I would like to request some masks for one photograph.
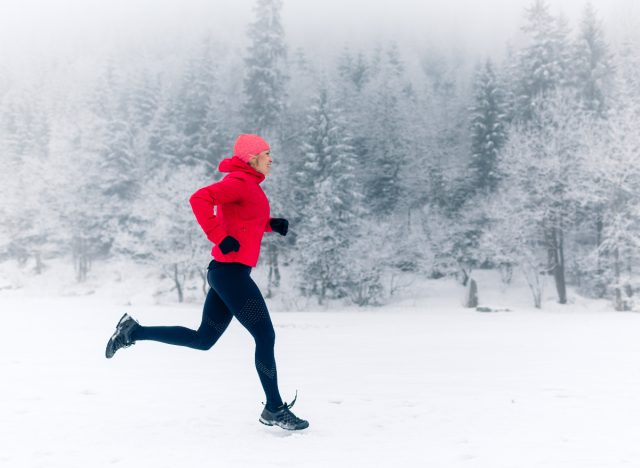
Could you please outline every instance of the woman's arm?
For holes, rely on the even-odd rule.
[[[272,218],[269,218],[267,221],[264,231],[265,232],[272,232],[273,230],[270,224]]]
[[[192,209],[199,224],[205,233],[208,239],[218,245],[225,238],[227,234],[222,227],[213,213],[214,206],[236,201],[242,198],[244,192],[244,180],[231,176],[227,176],[221,181],[197,190],[189,199]]]
[[[278,232],[281,236],[286,236],[288,229],[289,223],[287,219],[283,218],[270,218],[268,222],[269,231],[273,231]]]

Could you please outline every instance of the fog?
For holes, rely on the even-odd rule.
[[[253,0],[220,1],[194,0],[3,0],[0,4],[0,61],[8,61],[16,68],[21,62],[56,56],[94,55],[113,48],[133,49],[162,41],[168,47],[181,45],[205,31],[234,45],[242,46],[246,41],[247,28],[252,19]],[[511,41],[516,40],[524,10],[530,0],[451,0],[447,2],[408,0],[381,1],[353,0],[346,2],[339,0],[285,0],[282,17],[288,42],[291,47],[302,47],[316,55],[328,53],[347,44],[358,47],[381,41],[395,40],[406,50],[426,48],[465,50],[475,55],[496,55]],[[591,0],[613,42],[638,29],[639,7],[633,0]],[[572,25],[577,22],[587,0],[550,0],[553,13],[566,15]]]
[[[102,267],[112,263],[150,269],[152,287],[180,302],[201,299],[207,287],[203,269],[222,239],[210,237],[213,230],[194,221],[188,201],[196,189],[220,179],[238,134],[259,133],[274,148],[274,172],[266,186],[273,214],[291,221],[293,236],[283,239],[268,236],[267,291],[272,295],[342,301],[361,306],[389,304],[399,290],[402,275],[413,274],[432,279],[453,277],[466,287],[475,270],[500,268],[500,281],[508,284],[516,266],[525,273],[535,307],[542,307],[545,276],[553,276],[559,304],[570,302],[567,285],[589,298],[610,299],[615,310],[640,310],[640,215],[640,155],[640,86],[639,7],[631,0],[590,0],[596,14],[583,15],[587,0],[546,0],[524,15],[534,0],[436,1],[397,0],[390,2],[319,0],[162,1],[142,0],[0,0],[0,265],[0,289],[18,289],[33,276],[52,275],[54,264],[68,269],[66,278],[78,283],[103,282]],[[297,280],[280,285],[280,268]],[[250,232],[274,232],[261,222]]]

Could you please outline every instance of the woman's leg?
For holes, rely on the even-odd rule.
[[[259,289],[250,276],[251,267],[235,263],[225,263],[216,262],[210,271],[210,283],[237,319],[252,335],[256,343],[255,354],[255,365],[266,396],[268,408],[273,409],[283,404],[278,390],[276,366],[274,354],[275,332],[265,302]]]
[[[208,350],[214,345],[226,329],[233,316],[226,305],[212,287],[208,293],[204,303],[202,320],[198,330],[193,330],[185,327],[177,326],[156,326],[150,327],[140,326],[133,332],[132,337],[134,341],[147,340],[157,341],[169,344],[188,347],[201,350]]]

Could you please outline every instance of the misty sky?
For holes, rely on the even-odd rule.
[[[0,59],[24,59],[32,56],[91,54],[114,45],[133,48],[157,39],[172,43],[185,41],[207,29],[214,29],[214,34],[239,43],[243,42],[252,14],[253,0],[96,0],[0,0]],[[284,0],[283,20],[289,44],[323,52],[349,43],[357,47],[376,40],[396,39],[403,47],[420,49],[427,43],[439,48],[463,49],[478,54],[498,53],[517,36],[525,6],[530,4],[531,0],[395,0],[391,1],[359,0]],[[607,26],[610,40],[615,41],[622,32],[640,28],[640,9],[635,0],[591,0]],[[549,0],[554,13],[564,13],[575,26],[586,0]]]

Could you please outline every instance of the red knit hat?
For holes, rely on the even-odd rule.
[[[270,149],[269,144],[264,139],[257,135],[253,134],[241,134],[236,140],[233,151],[233,156],[235,156],[247,163],[254,156],[262,152]]]

